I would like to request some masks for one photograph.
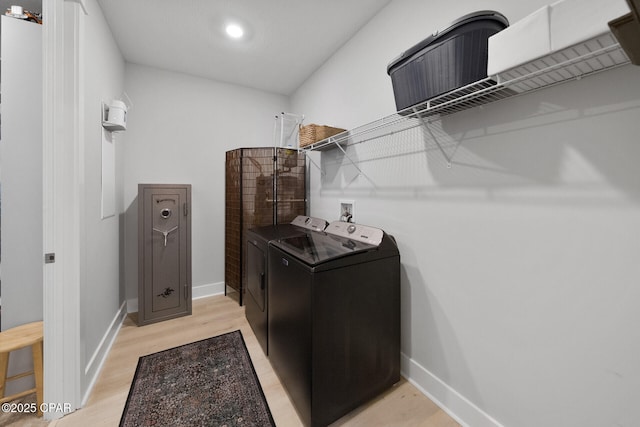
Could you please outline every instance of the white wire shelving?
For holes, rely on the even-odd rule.
[[[434,98],[412,107],[317,142],[300,149],[304,152],[317,151],[338,148],[344,152],[346,146],[378,138],[420,126],[426,126],[444,116],[493,102],[527,93],[584,77],[630,63],[629,59],[610,32],[499,74],[481,80]]]

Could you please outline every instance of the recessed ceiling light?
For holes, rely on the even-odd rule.
[[[239,39],[243,37],[244,33],[244,29],[240,26],[236,24],[228,24],[225,29],[227,35],[231,38],[235,39]]]

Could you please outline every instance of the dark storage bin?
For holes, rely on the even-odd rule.
[[[391,76],[397,111],[411,107],[447,92],[469,84],[487,77],[487,64],[488,38],[508,26],[508,20],[502,14],[492,11],[480,11],[462,17],[443,30],[432,35],[403,53],[388,65],[387,72]]]

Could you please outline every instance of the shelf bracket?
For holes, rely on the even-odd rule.
[[[321,166],[316,163],[312,158],[312,157],[308,155],[309,151],[304,150],[306,151],[304,151],[306,159],[316,167],[320,172],[323,177],[325,176],[325,172],[322,170]]]
[[[332,142],[338,147],[343,154],[356,169],[357,169],[358,173],[364,177],[375,187],[375,183],[362,171],[346,152],[346,150],[339,144],[337,140],[333,139],[333,141],[332,141],[332,137],[329,137],[329,142]]]
[[[439,149],[442,155],[445,159],[447,163],[447,168],[451,168],[452,165],[451,160],[438,140],[431,130],[429,123],[414,107],[413,111],[420,120],[422,124],[424,129],[429,133]]]

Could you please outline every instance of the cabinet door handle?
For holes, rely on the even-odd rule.
[[[265,289],[265,275],[263,271],[261,274],[260,272],[260,289],[263,290]]]

